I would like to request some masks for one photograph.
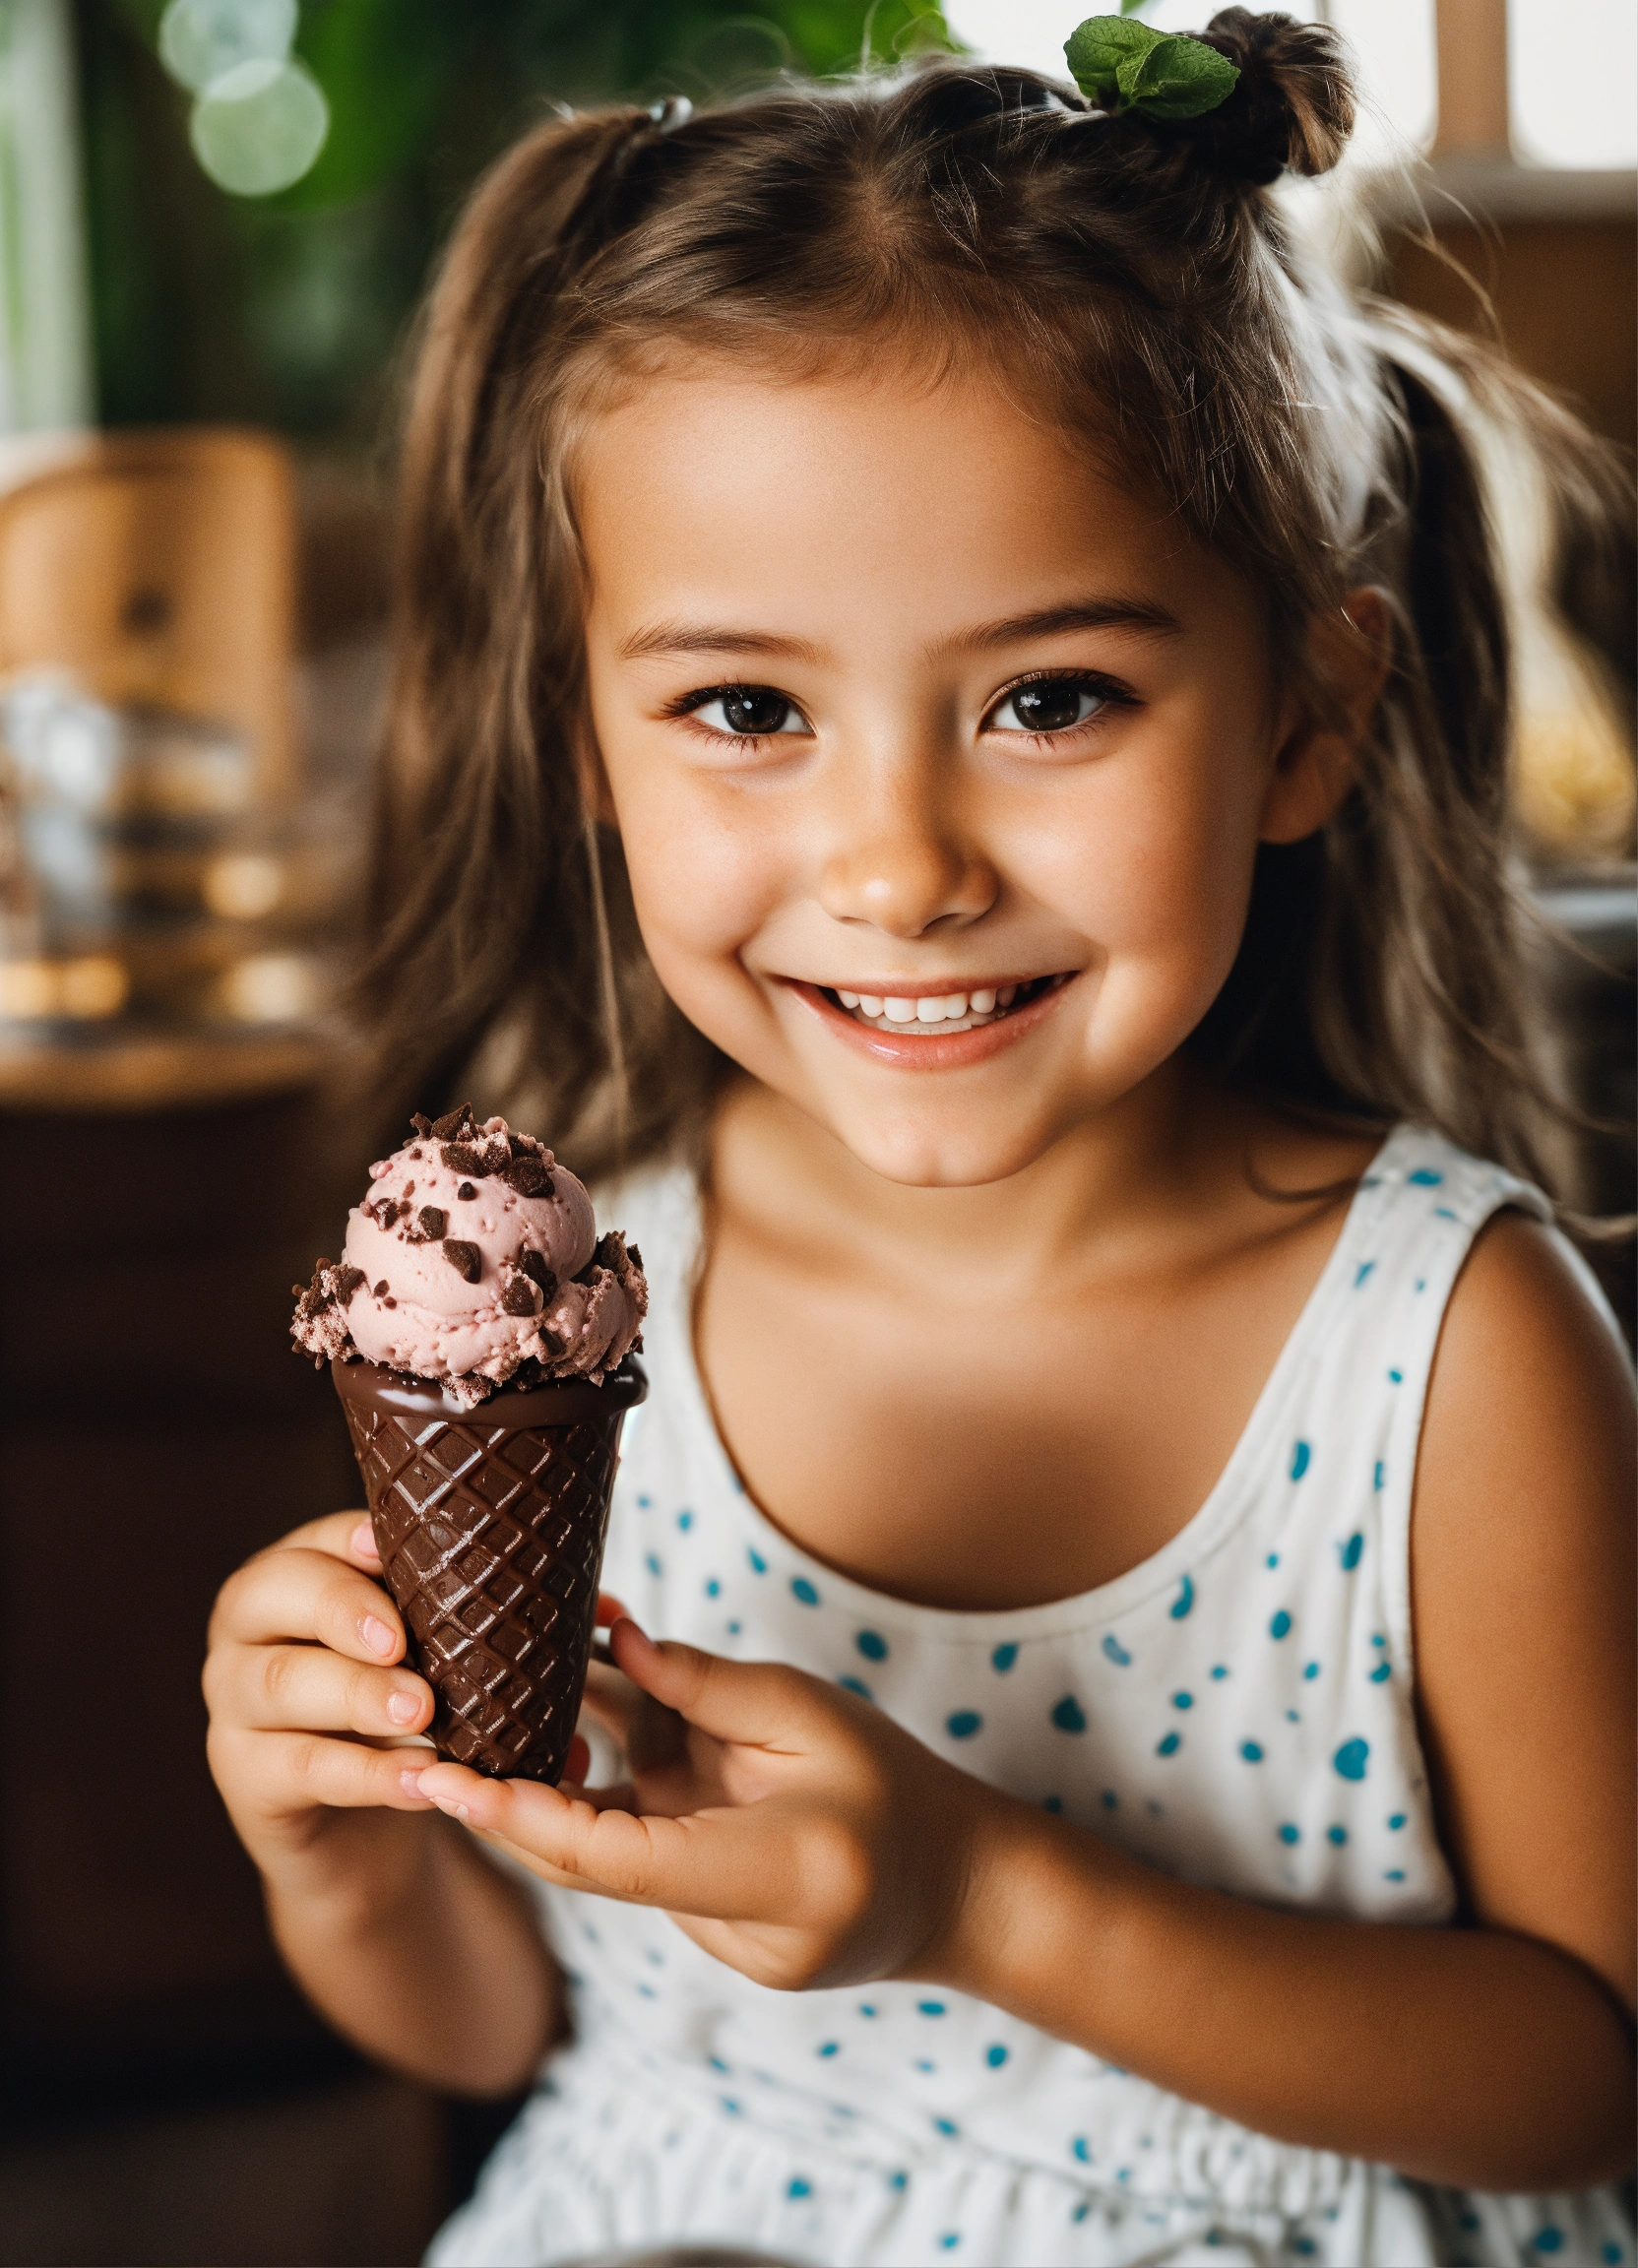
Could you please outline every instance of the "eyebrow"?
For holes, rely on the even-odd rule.
[[[1122,628],[1149,635],[1167,637],[1181,634],[1181,622],[1168,609],[1152,600],[1117,596],[1072,602],[998,620],[959,634],[945,644],[958,650],[983,650],[1072,631]]]
[[[733,627],[662,621],[638,631],[621,642],[618,652],[623,661],[665,655],[748,655],[780,660],[819,661],[820,649],[808,641]]]
[[[1167,637],[1180,634],[1181,625],[1175,615],[1154,601],[1132,598],[1114,597],[1071,602],[979,625],[940,642],[935,651],[979,651],[1079,630],[1122,628],[1144,635]],[[662,621],[637,631],[621,642],[618,653],[626,661],[671,655],[732,655],[815,662],[822,659],[821,649],[808,641],[730,626]]]

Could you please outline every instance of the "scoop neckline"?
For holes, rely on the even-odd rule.
[[[860,1616],[940,1639],[976,1645],[1050,1636],[1111,1623],[1180,1580],[1231,1533],[1257,1500],[1252,1481],[1266,1477],[1270,1438],[1328,1314],[1350,1282],[1354,1253],[1390,1177],[1391,1152],[1415,1131],[1404,1124],[1395,1127],[1365,1165],[1328,1257],[1288,1334],[1219,1477],[1197,1509],[1166,1544],[1122,1574],[1079,1594],[1015,1609],[951,1609],[922,1605],[863,1585],[803,1548],[772,1520],[741,1480],[717,1423],[693,1348],[693,1291],[703,1232],[703,1211],[698,1183],[686,1168],[678,1169],[684,1215],[678,1248],[687,1256],[671,1287],[667,1321],[678,1340],[686,1416],[755,1543],[788,1561],[789,1574]]]

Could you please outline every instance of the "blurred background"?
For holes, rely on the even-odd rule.
[[[8,1740],[0,1899],[6,2141],[0,2145],[0,2259],[35,2263],[410,2261],[467,2184],[508,2107],[452,2105],[361,2067],[297,1998],[269,1950],[254,1883],[205,1777],[197,1671],[209,1601],[234,1564],[300,1519],[358,1497],[331,1389],[284,1351],[289,1287],[333,1241],[367,1149],[321,1138],[338,1042],[327,1020],[359,904],[367,766],[384,678],[394,401],[410,316],[466,188],[549,104],[713,92],[948,45],[1055,70],[1078,9],[1051,0],[0,0],[0,1251],[4,1252],[0,1505],[13,1621],[0,1661]],[[1344,186],[1303,208],[1359,280],[1506,343],[1624,449],[1635,431],[1634,185],[1638,15],[1630,0],[1332,0],[1309,9],[1354,42],[1371,102]],[[1594,681],[1557,640],[1543,602],[1538,502],[1522,482],[1507,491],[1524,711],[1516,757],[1527,855],[1565,1042],[1590,1110],[1629,1118],[1633,1100],[1634,805],[1630,678]],[[1587,1194],[1607,1209],[1631,1206],[1631,1152],[1613,1137],[1587,1145]],[[1155,0],[1148,21],[1186,30],[1209,9]]]

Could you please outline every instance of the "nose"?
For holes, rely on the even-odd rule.
[[[1000,892],[999,875],[963,820],[954,788],[941,782],[934,762],[884,765],[868,782],[854,775],[839,786],[834,845],[821,869],[817,895],[826,913],[839,921],[868,925],[900,938],[915,939],[937,929],[963,929],[990,912]]]

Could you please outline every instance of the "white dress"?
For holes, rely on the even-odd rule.
[[[652,1399],[629,1418],[603,1579],[650,1630],[742,1659],[776,1658],[850,1686],[963,1769],[1075,1819],[1166,1872],[1264,1901],[1382,1923],[1443,1923],[1455,1906],[1415,1726],[1407,1532],[1423,1397],[1445,1303],[1477,1229],[1501,1205],[1545,1215],[1540,1194],[1428,1133],[1401,1128],[1365,1174],[1335,1248],[1216,1487],[1188,1525],[1151,1558],[1095,1592],[1016,1612],[951,1612],[902,1603],[840,1576],[782,1536],[743,1491],[717,1433],[693,1362],[689,1297],[701,1231],[692,1178],[669,1170],[611,1192],[606,1211],[641,1247],[654,1294],[647,1335]],[[1260,2136],[964,1994],[901,1983],[784,1995],[747,1981],[694,1946],[662,1914],[536,1885],[550,1941],[573,1980],[576,2031],[428,2257],[442,2268],[552,2263],[628,2247],[721,2242],[827,2268],[919,2268],[946,2260],[1001,2268],[1322,2262],[1346,2268],[1469,2262],[1589,2268],[1633,2260],[1632,2229],[1613,2190],[1530,2198],[1457,2193],[1408,2181],[1383,2167]]]

